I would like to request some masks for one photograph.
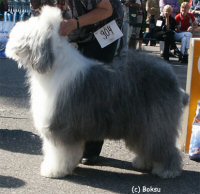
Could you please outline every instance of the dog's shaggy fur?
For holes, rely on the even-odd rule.
[[[82,156],[85,142],[89,140],[116,139],[124,139],[128,148],[136,153],[137,156],[133,163],[136,168],[145,169],[151,169],[152,173],[164,178],[176,177],[181,171],[181,157],[176,145],[181,114],[185,105],[186,94],[180,90],[174,73],[169,65],[157,58],[143,53],[135,52],[130,52],[127,58],[123,64],[117,63],[107,66],[84,57],[75,49],[68,42],[65,37],[59,36],[59,28],[62,17],[59,9],[45,6],[40,16],[31,18],[27,21],[17,23],[11,32],[9,41],[6,48],[6,52],[7,56],[17,61],[19,65],[27,69],[30,85],[32,112],[35,126],[40,133],[43,140],[44,159],[41,166],[41,173],[43,176],[56,178],[70,174],[78,164]]]

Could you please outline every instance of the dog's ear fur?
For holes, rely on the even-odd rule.
[[[27,21],[23,22],[18,22],[15,27],[11,31],[9,40],[6,47],[6,55],[11,58],[18,62],[18,64],[28,69],[32,68],[33,69],[41,73],[44,73],[50,69],[51,69],[54,61],[53,51],[51,43],[51,37],[53,32],[53,28],[54,28],[53,24],[59,25],[61,20],[61,13],[59,9],[56,8],[44,7],[41,14],[39,17],[35,17],[31,18]]]
[[[44,73],[50,69],[51,69],[54,61],[54,58],[52,50],[51,41],[51,32],[53,32],[49,29],[46,29],[45,34],[43,30],[42,35],[40,32],[36,33],[34,37],[30,37],[33,39],[31,41],[30,39],[28,43],[25,47],[23,52],[22,52],[27,53],[27,61],[32,67],[32,68],[40,73]],[[49,28],[51,28],[50,25]]]
[[[45,26],[42,26],[38,27],[33,25],[37,25],[36,21],[34,21],[38,18],[31,18],[29,21],[17,23],[15,27],[11,31],[9,40],[6,47],[6,54],[8,57],[13,59],[18,62],[19,66],[23,66],[25,68],[29,69],[31,68],[41,73],[45,72],[52,67],[53,63],[53,58],[54,60],[51,44],[51,36],[52,32],[51,25],[49,24],[45,24]]]

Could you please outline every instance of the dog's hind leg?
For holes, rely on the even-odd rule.
[[[153,164],[152,174],[154,174],[162,178],[174,178],[180,175],[181,174],[182,166],[182,159],[181,154],[177,148],[175,146],[172,151],[172,148],[169,153],[165,152],[166,156],[164,157],[162,161],[154,161]],[[167,148],[168,150],[170,149],[168,148]]]
[[[53,178],[61,178],[72,173],[74,169],[78,164],[82,156],[84,147],[84,144],[81,142],[73,144],[63,144],[63,143],[58,141],[58,142],[50,140],[46,138],[44,138],[43,145],[44,159],[41,165],[41,175],[46,177]]]
[[[151,161],[146,159],[142,156],[137,155],[134,159],[132,163],[133,168],[139,170],[143,170],[148,171],[152,169],[152,163]]]
[[[150,156],[153,163],[152,174],[158,175],[159,177],[164,178],[172,178],[176,177],[180,175],[182,170],[182,158],[180,150],[176,147],[177,144],[178,132],[177,128],[179,127],[179,121],[177,122],[179,118],[179,111],[176,115],[176,111],[174,111],[170,119],[167,120],[167,115],[165,120],[160,120],[160,127],[158,123],[157,125],[157,129],[158,130],[154,131],[154,136],[156,136],[152,142],[152,134],[149,138],[148,146],[149,158]]]
[[[127,147],[132,151],[136,153],[136,157],[133,161],[133,168],[139,170],[143,170],[147,171],[151,170],[152,174],[156,175],[162,178],[173,178],[180,175],[181,174],[182,166],[182,160],[180,151],[176,148],[176,133],[163,133],[160,132],[163,130],[163,131],[170,130],[168,128],[166,130],[163,128],[159,130],[158,129],[157,138],[154,133],[153,135],[152,133],[148,133],[148,137],[144,136],[142,136],[140,140],[139,137],[137,140],[133,139],[136,141],[131,141],[131,139],[125,140],[126,142]]]
[[[137,155],[135,159],[133,160],[132,164],[134,169],[140,170],[143,171],[147,171],[152,172],[152,174],[156,175],[162,178],[173,178],[178,176],[181,174],[182,166],[182,159],[181,154],[178,149],[174,146],[166,145],[165,149],[153,148],[151,149],[153,150],[149,150],[149,156],[143,149],[143,155],[142,152],[137,152],[138,150],[136,151]]]
[[[151,160],[147,159],[147,157],[145,156],[143,151],[140,151],[140,150],[135,143],[133,143],[134,141],[129,140],[131,139],[126,139],[125,141],[126,145],[129,149],[131,151],[135,153],[136,157],[133,159],[132,164],[133,168],[137,170],[145,171],[149,171],[153,168],[152,167],[153,164]]]

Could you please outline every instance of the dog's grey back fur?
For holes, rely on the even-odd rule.
[[[128,57],[128,61],[123,64],[116,64],[112,67],[108,67],[94,64],[84,75],[80,74],[69,87],[62,91],[59,97],[50,129],[53,134],[63,141],[70,142],[83,140],[97,140],[106,138],[117,139],[125,139],[128,144],[135,144],[141,146],[155,146],[151,144],[162,146],[159,149],[163,150],[163,147],[174,143],[178,134],[178,126],[180,119],[183,106],[183,94],[179,87],[176,77],[170,65],[162,61],[157,58],[143,53],[131,52]],[[149,151],[152,148],[147,148],[143,150]]]

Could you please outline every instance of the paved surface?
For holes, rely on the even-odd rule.
[[[41,149],[41,142],[36,131],[34,129],[30,117],[27,90],[25,83],[25,72],[22,70],[18,70],[16,65],[13,61],[5,60],[0,60],[0,193],[5,194],[15,193],[20,194],[32,193],[37,194],[51,194],[74,193],[144,193],[189,194],[196,194],[200,193],[200,164],[188,159],[188,155],[183,154],[184,164],[182,176],[174,179],[164,180],[153,176],[147,173],[138,172],[133,170],[131,166],[131,159],[135,156],[128,151],[122,141],[105,141],[101,155],[99,164],[95,166],[89,166],[79,165],[72,176],[61,179],[49,179],[40,176],[39,172],[40,164],[42,160]],[[179,64],[173,57],[171,63],[176,72],[182,87],[185,88],[187,68],[187,64]],[[145,47],[146,51],[157,55],[159,54],[158,47]],[[145,188],[151,189],[145,193]]]

